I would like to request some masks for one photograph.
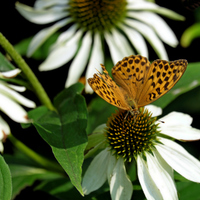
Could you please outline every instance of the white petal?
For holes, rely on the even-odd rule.
[[[115,42],[114,41],[114,40],[110,33],[104,33],[104,36],[109,48],[112,60],[114,64],[116,63],[123,58],[122,53],[118,48]]]
[[[151,178],[152,178],[160,191],[163,197],[163,200],[174,200],[178,199],[177,194],[176,188],[174,184],[174,182],[171,177],[168,173],[162,166],[158,161],[155,155],[153,157],[150,153],[146,153],[147,163],[147,164]]]
[[[1,141],[4,137],[4,134],[9,135],[11,131],[10,132],[10,128],[6,121],[0,116],[0,139]]]
[[[20,123],[27,123],[30,121],[27,118],[27,114],[25,110],[18,104],[7,97],[1,94],[0,95],[0,109],[6,114],[13,120]]]
[[[112,32],[114,41],[116,44],[118,48],[119,49],[120,49],[122,56],[122,58],[127,56],[135,54],[133,50],[127,40],[124,36],[123,34],[118,31],[116,30],[118,29],[113,29]]]
[[[161,138],[158,139],[164,144],[159,144],[155,145],[156,148],[161,155],[170,166],[176,171],[183,176],[189,180],[200,183],[200,162],[194,157],[187,152],[183,147],[172,141],[167,139]]]
[[[62,18],[68,16],[68,12],[63,10],[63,7],[62,10],[53,11],[49,9],[50,10],[36,10],[31,7],[21,3],[17,2],[16,4],[16,8],[20,13],[20,14],[28,20],[34,23],[40,24],[44,24],[48,23],[53,22]]]
[[[21,71],[20,69],[13,69],[15,70],[5,71],[7,72],[2,72],[0,73],[0,77],[5,78],[12,78],[17,76]]]
[[[31,42],[28,48],[27,52],[27,56],[30,57],[44,42],[54,33],[59,29],[69,23],[72,20],[67,19],[63,19],[65,20],[62,20],[56,23],[50,27],[43,29],[36,34],[31,41]]]
[[[154,155],[160,164],[168,173],[171,177],[173,180],[174,176],[174,172],[173,168],[169,165],[168,164],[161,156],[157,150],[153,148],[154,149],[151,149]]]
[[[92,43],[92,36],[91,32],[87,32],[85,36],[83,38],[81,46],[76,56],[71,64],[69,68],[68,77],[65,86],[68,87],[73,84],[77,82],[81,76],[85,68],[89,57],[91,45]]]
[[[112,199],[113,200],[127,200],[131,199],[132,194],[133,190],[133,187],[131,182],[126,173],[126,170],[124,164],[123,158],[119,158],[117,161],[116,165],[113,171],[113,175],[110,182],[110,191]]]
[[[2,84],[0,84],[0,93],[2,93],[11,98],[15,101],[16,101],[25,106],[30,108],[34,108],[36,106],[34,102],[26,98],[15,91],[9,88]]]
[[[94,44],[93,46],[91,55],[89,63],[87,68],[86,75],[86,82],[85,91],[88,93],[93,93],[93,90],[88,83],[87,79],[93,77],[94,73],[96,73],[98,69],[101,73],[102,69],[100,65],[101,64],[104,62],[104,58],[102,46],[100,35],[97,33],[95,33],[94,38]]]
[[[122,31],[123,30],[124,31],[128,38],[139,54],[148,58],[148,51],[147,46],[144,39],[141,35],[141,34],[136,31],[133,29],[122,24],[120,27]]]
[[[66,0],[37,0],[34,5],[34,8],[41,9],[49,8],[50,6],[59,5],[63,6],[67,4],[68,1]]]
[[[139,154],[137,157],[137,158],[138,178],[142,188],[145,195],[148,200],[163,200],[162,196],[160,192],[152,179],[150,175],[146,164],[142,157]]]
[[[10,84],[6,84],[7,86],[8,87],[14,90],[19,92],[23,92],[26,91],[26,87],[22,86],[14,85]]]
[[[154,117],[158,116],[162,114],[162,108],[159,107],[154,105],[149,105],[145,106],[146,110],[147,108],[148,110],[149,111],[152,113],[152,117]]]
[[[178,112],[172,112],[167,115],[159,119],[161,120],[165,122],[165,123],[160,125],[161,127],[164,126],[174,126],[178,125],[176,126],[189,125],[187,126],[191,125],[193,119],[192,118],[192,117],[187,114],[182,113]]]
[[[92,160],[92,161],[84,175],[82,185],[83,191],[86,195],[98,189],[103,185],[106,180],[107,176],[107,169],[109,161],[109,153],[107,149],[106,149],[102,151]]]
[[[127,15],[128,17],[132,17],[139,20],[152,27],[157,34],[161,39],[163,41],[167,44],[173,47],[176,47],[178,43],[178,41],[175,35],[171,29],[163,19],[157,15],[153,13],[149,12],[145,12],[141,11],[142,12],[128,12]]]
[[[3,153],[4,149],[3,143],[0,141],[0,152]]]
[[[75,24],[73,25],[65,31],[60,34],[55,43],[51,46],[51,50],[53,50],[60,46],[61,45],[65,43],[71,38],[75,35],[77,29],[77,25]]]
[[[126,19],[125,22],[126,24],[140,32],[147,40],[151,45],[152,46],[159,57],[159,58],[163,59],[168,60],[167,52],[166,51],[163,44],[151,27],[150,27],[147,25],[138,21],[130,19]]]
[[[74,36],[74,37],[70,39],[70,40],[66,42],[67,43],[58,47],[52,51],[44,62],[39,66],[39,70],[42,71],[46,71],[55,69],[60,67],[66,63],[71,59],[72,59],[76,52],[78,47],[78,43],[82,35],[82,31],[78,31]]]
[[[184,17],[174,12],[173,11],[163,7],[158,6],[157,4],[146,1],[135,1],[134,3],[130,4],[127,5],[127,9],[130,10],[145,10],[152,11],[167,17],[175,20],[184,20]]]
[[[196,140],[200,140],[200,130],[193,128],[189,125],[192,123],[192,119],[189,115],[181,113],[175,112],[171,112],[171,113],[164,117],[159,120],[158,122],[160,121],[164,122],[159,124],[159,128],[162,134],[164,134],[179,140],[184,140],[189,141]]]
[[[110,186],[110,182],[113,176],[115,165],[116,167],[117,160],[115,156],[113,156],[110,152],[109,157],[109,161],[107,171],[107,179]]]

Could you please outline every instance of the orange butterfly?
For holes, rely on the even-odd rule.
[[[133,116],[137,112],[139,107],[142,107],[149,104],[153,102],[168,92],[178,81],[181,77],[185,71],[187,66],[187,61],[183,59],[169,62],[164,60],[160,60],[160,59],[153,61],[151,65],[147,58],[139,55],[131,55],[118,62],[112,69],[112,74],[114,81],[112,79],[105,68],[105,66],[101,64],[104,73],[94,74],[93,78],[89,78],[88,81],[89,84],[96,93],[102,98],[109,103],[121,109],[130,111]]]

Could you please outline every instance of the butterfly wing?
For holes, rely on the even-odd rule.
[[[127,91],[128,95],[130,99],[135,100],[137,97],[142,88],[147,75],[150,67],[150,63],[146,57],[143,57],[139,55],[134,56],[133,54],[132,56],[126,57],[121,61],[120,61],[113,67],[112,71],[112,75],[116,83],[126,91]],[[138,103],[136,102],[135,102],[136,104]]]
[[[183,59],[169,62],[167,61],[158,59],[154,61],[151,65],[146,78],[145,78],[143,86],[140,92],[136,98],[136,101],[139,107],[147,105],[153,102],[168,92],[178,81],[182,76],[186,69],[187,65],[187,61]]]
[[[96,74],[94,74],[93,78],[89,78],[88,81],[89,84],[96,93],[102,98],[109,103],[115,106],[124,110],[131,110],[131,108],[128,104],[125,99],[126,93],[127,92],[122,89],[124,88],[119,88],[109,75],[106,69],[105,70],[105,66],[101,65],[103,70],[104,74],[98,73],[98,75]]]

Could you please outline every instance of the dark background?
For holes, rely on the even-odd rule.
[[[2,0],[0,8],[0,30],[7,39],[14,45],[18,43],[25,38],[32,36],[42,29],[50,25],[38,25],[30,22],[21,16],[15,9],[15,0]],[[34,72],[50,97],[52,99],[63,89],[67,75],[68,68],[66,67],[68,64],[55,70],[44,72],[38,72],[38,65],[42,62],[34,60],[34,59],[23,57]],[[28,146],[41,154],[50,158],[52,158],[51,148],[42,140],[33,127],[28,129],[29,131],[21,129],[21,125],[13,122],[5,115],[2,112],[0,113],[10,126],[13,134],[14,135]],[[157,0],[156,3],[161,6],[168,8],[186,17],[186,21],[176,21],[163,17],[164,19],[172,29],[176,35],[179,41],[182,34],[186,28],[190,26],[196,21],[194,13],[196,11],[192,11],[185,8],[181,0],[172,0],[165,1],[161,0]],[[170,60],[185,59],[189,62],[200,62],[200,39],[196,38],[188,48],[182,48],[179,44],[176,49],[166,45],[165,46]],[[200,117],[199,110],[191,113],[186,109],[188,114],[190,114],[194,119],[192,126],[200,129],[200,125],[199,121]],[[22,199],[33,189],[30,187],[23,191],[16,199]],[[5,145],[5,153],[13,153],[12,146],[8,140]],[[150,60],[154,60],[158,57],[148,44],[149,50],[149,56]],[[32,93],[27,91],[25,96],[35,101],[39,106],[40,104],[37,99]],[[21,3],[32,6],[35,0],[20,0]],[[85,95],[87,103],[89,102],[91,95]],[[168,106],[166,109],[168,111],[172,110],[172,107]],[[200,142],[194,142],[194,146],[195,145],[199,146]],[[182,95],[176,100],[177,101],[181,101]],[[175,110],[180,111],[185,111],[181,110],[175,108]],[[199,101],[196,101],[196,105],[200,103]],[[33,194],[37,197],[37,193]]]

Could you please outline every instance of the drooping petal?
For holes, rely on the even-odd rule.
[[[69,0],[37,0],[34,5],[34,8],[38,9],[42,9],[49,8],[51,6],[57,5],[62,6],[66,5],[68,1]]]
[[[106,180],[107,176],[107,169],[109,161],[109,152],[106,148],[105,150],[101,151],[92,161],[84,175],[83,178],[82,186],[84,194],[86,194],[86,195],[96,190],[102,186]]]
[[[194,128],[189,125],[192,123],[192,119],[189,115],[181,113],[175,112],[171,112],[166,116],[160,119],[158,122],[161,121],[165,123],[159,123],[159,128],[162,134],[164,134],[179,140],[185,140],[189,141],[196,140],[200,140],[200,130]]]
[[[114,169],[116,165],[117,161],[116,157],[114,156],[110,153],[109,156],[109,161],[107,171],[107,179],[110,186],[110,183],[114,173]]]
[[[130,41],[139,54],[148,58],[148,51],[147,46],[144,39],[141,35],[140,33],[139,33],[135,30],[129,27],[122,24],[121,23],[120,28],[123,32],[124,30],[124,32],[127,36]]]
[[[157,34],[161,39],[163,41],[167,44],[173,47],[176,47],[178,43],[178,41],[175,35],[171,29],[167,24],[162,18],[155,14],[154,13],[141,11],[142,12],[128,12],[127,15],[129,17],[131,17],[139,20],[152,27]]]
[[[139,154],[137,157],[137,163],[138,175],[139,181],[143,190],[143,191],[145,195],[148,200],[163,200],[162,196],[159,190],[152,179],[149,173],[149,171],[145,162],[141,156]]]
[[[173,11],[163,7],[158,6],[157,4],[146,1],[134,1],[134,3],[130,3],[127,5],[127,9],[130,10],[145,10],[152,11],[167,17],[175,20],[182,20],[186,19],[182,16],[174,12]]]
[[[178,198],[176,188],[174,182],[172,178],[168,173],[158,161],[155,155],[153,157],[151,153],[146,153],[147,163],[148,168],[150,175],[154,182],[157,186],[161,193],[163,197],[163,200],[170,200],[168,199],[174,200],[178,200]]]
[[[162,138],[159,138],[159,140],[164,144],[156,144],[155,146],[159,153],[172,168],[184,177],[191,181],[197,182],[200,183],[200,162],[194,157],[190,154],[180,145],[170,140]]]
[[[0,152],[3,153],[4,149],[3,143],[0,141]]]
[[[10,132],[10,128],[6,121],[0,116],[0,139],[1,141],[4,137],[4,134],[9,135],[11,131]]]
[[[173,180],[174,176],[174,172],[173,168],[169,165],[168,164],[162,157],[156,149],[151,149],[154,155],[158,161],[161,166],[165,169],[172,178]]]
[[[121,60],[123,56],[122,57],[122,52],[118,48],[115,42],[114,41],[114,40],[111,34],[110,33],[106,33],[105,31],[104,36],[106,41],[108,45],[110,52],[113,63],[115,64],[120,60]]]
[[[147,108],[148,110],[149,111],[152,113],[152,117],[154,117],[158,116],[162,114],[162,109],[160,107],[153,105],[149,105],[145,106],[146,110]]]
[[[68,11],[65,11],[64,8],[62,8],[56,11],[57,10],[52,11],[51,9],[47,10],[38,10],[34,9],[31,7],[21,3],[17,2],[16,4],[16,8],[20,13],[23,17],[32,22],[38,24],[44,24],[53,22],[62,18],[68,16]]]
[[[6,83],[7,84],[4,83],[6,86],[18,92],[22,92],[26,91],[26,87],[22,86],[15,85]]]
[[[112,32],[112,34],[114,41],[116,44],[118,48],[118,50],[119,48],[122,54],[122,59],[123,57],[127,57],[127,56],[135,54],[133,50],[127,40],[117,29],[114,29],[110,32]]]
[[[12,78],[17,76],[21,71],[21,70],[17,68],[17,69],[12,70],[4,72],[0,72],[0,78]]]
[[[112,200],[127,200],[131,199],[132,194],[133,190],[133,187],[131,182],[126,173],[126,170],[124,164],[123,158],[120,157],[117,161],[116,165],[113,171],[113,176],[111,177],[110,186],[110,191]]]
[[[34,102],[26,98],[15,91],[7,87],[6,88],[6,83],[4,84],[0,84],[0,93],[2,92],[4,94],[8,96],[14,100],[15,101],[19,102],[20,104],[30,108],[34,108],[36,106]]]
[[[75,24],[73,25],[65,31],[60,34],[56,41],[51,47],[51,51],[52,51],[57,48],[61,45],[66,44],[68,40],[74,36],[77,30],[77,25]]]
[[[76,52],[78,47],[78,43],[82,35],[82,31],[78,31],[71,39],[64,44],[58,47],[52,51],[44,62],[39,66],[39,70],[42,71],[46,71],[55,69],[61,67],[61,66],[66,63],[71,59],[72,59]]]
[[[126,19],[125,22],[128,25],[134,29],[135,29],[141,33],[144,36],[154,49],[157,54],[159,58],[163,59],[168,60],[167,52],[166,51],[163,44],[160,39],[159,39],[155,33],[152,28],[145,24],[135,20],[131,19]]]
[[[27,52],[27,56],[30,57],[44,42],[53,34],[62,27],[68,24],[71,20],[69,19],[66,19],[62,20],[56,23],[50,27],[43,29],[36,34],[31,41],[31,42],[28,48]]]
[[[91,32],[87,32],[85,36],[83,38],[81,46],[76,56],[71,64],[69,68],[68,77],[66,82],[65,87],[68,87],[73,84],[77,82],[81,76],[85,68],[89,57],[91,45],[92,43],[92,36]]]
[[[102,46],[100,35],[97,33],[95,33],[94,38],[94,44],[93,46],[91,55],[89,63],[87,67],[86,76],[86,84],[85,89],[86,93],[92,93],[94,92],[92,88],[90,86],[87,81],[87,79],[93,77],[94,73],[96,73],[98,71],[102,71],[100,63],[101,65],[104,61],[104,58]]]
[[[0,110],[1,110],[13,120],[13,121],[21,123],[26,123],[31,122],[28,119],[26,111],[18,104],[17,103],[13,101],[9,98],[1,94],[0,95]]]

